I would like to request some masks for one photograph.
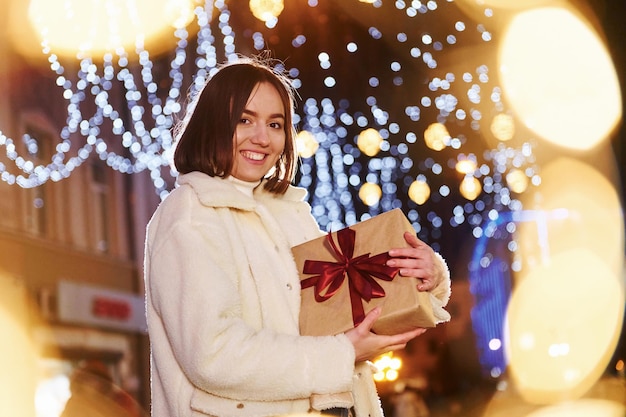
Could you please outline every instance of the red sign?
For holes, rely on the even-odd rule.
[[[92,313],[95,317],[125,321],[130,320],[132,309],[127,301],[97,296],[92,299]]]

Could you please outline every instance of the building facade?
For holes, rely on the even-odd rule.
[[[117,387],[128,393],[143,410],[148,411],[149,349],[145,320],[142,268],[144,230],[150,215],[159,201],[147,174],[128,175],[109,168],[95,153],[60,178],[49,179],[38,186],[21,186],[17,184],[19,175],[26,177],[37,168],[53,172],[58,166],[60,132],[67,119],[67,103],[45,56],[25,57],[16,50],[14,41],[18,36],[1,36],[0,41],[0,138],[2,142],[0,160],[0,314],[0,328],[8,336],[0,349],[0,399],[0,415],[57,417],[70,394],[69,382],[75,369],[87,361],[96,361],[104,365]],[[85,144],[85,137],[77,132],[70,136],[71,145],[66,154],[68,158]],[[119,138],[100,136],[113,151],[123,152]]]

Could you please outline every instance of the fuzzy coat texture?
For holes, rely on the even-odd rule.
[[[151,417],[260,417],[302,414],[336,406],[354,406],[357,417],[382,417],[382,412],[368,363],[355,364],[354,349],[346,336],[303,337],[299,335],[300,284],[291,247],[323,235],[305,202],[306,190],[292,187],[283,195],[268,193],[261,185],[255,188],[253,198],[240,190],[230,181],[195,172],[179,176],[177,187],[157,208],[147,228],[145,260],[146,310],[151,347]],[[443,286],[447,288],[446,301],[449,296],[449,276]]]

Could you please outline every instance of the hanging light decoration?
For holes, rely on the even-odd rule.
[[[366,182],[361,187],[359,190],[359,197],[364,204],[368,206],[374,206],[378,204],[382,195],[382,191],[379,185],[374,183]]]
[[[490,129],[495,138],[501,141],[506,141],[510,140],[514,137],[515,131],[515,126],[513,118],[510,114],[500,113],[494,117],[491,124]]]
[[[373,362],[374,366],[378,371],[374,374],[374,379],[378,382],[389,381],[393,381],[397,380],[399,375],[399,371],[403,366],[402,359],[398,357],[393,355],[393,352],[388,352],[376,358]]]
[[[69,177],[75,169],[94,156],[118,172],[132,174],[147,170],[159,197],[165,198],[177,174],[170,164],[173,147],[172,129],[174,120],[180,117],[185,93],[196,94],[220,62],[236,60],[242,46],[262,51],[267,48],[269,36],[277,35],[272,25],[249,35],[240,36],[231,25],[231,18],[240,10],[232,10],[226,1],[159,0],[170,9],[171,45],[167,45],[168,54],[157,59],[152,46],[140,35],[133,34],[128,44],[102,54],[77,51],[72,59],[60,54],[49,38],[43,40],[42,50],[66,103],[67,117],[49,161],[34,161],[29,153],[19,151],[37,146],[38,139],[24,134],[15,139],[0,131],[0,146],[7,153],[0,165],[0,181],[28,188]],[[398,183],[412,184],[410,198],[417,202],[430,200],[427,177],[441,174],[446,165],[433,160],[418,161],[412,151],[418,136],[412,131],[415,123],[426,119],[426,110],[440,109],[423,137],[431,149],[457,152],[469,138],[452,138],[444,122],[464,121],[471,117],[471,129],[481,129],[477,86],[488,89],[487,66],[483,65],[462,74],[448,73],[445,78],[431,78],[428,90],[414,92],[422,95],[402,112],[391,111],[377,94],[376,86],[381,85],[386,74],[379,72],[365,81],[373,93],[352,103],[353,98],[301,97],[302,106],[294,116],[296,127],[303,132],[297,139],[298,154],[302,158],[297,184],[308,189],[313,212],[322,227],[340,227],[360,218],[353,198],[360,198],[378,212],[403,205],[406,195],[398,195]],[[506,198],[509,191],[503,183],[505,174],[514,166],[522,168],[536,184],[532,147],[525,143],[519,148],[502,147],[482,154],[494,167],[480,174],[484,179],[485,194],[495,194],[491,204],[476,207],[477,213],[491,207],[514,210],[520,207],[515,200]],[[330,90],[343,83],[331,62],[366,46],[352,41],[346,48],[334,48],[330,37],[328,51],[311,50],[304,28],[291,42],[281,42],[281,48],[302,48],[325,73],[320,85],[305,85],[311,91],[319,91],[319,86]],[[436,60],[440,51],[424,44],[424,48],[409,48],[406,52],[428,71],[442,72]],[[396,7],[412,19],[418,18],[428,25],[431,8],[425,4],[398,2],[391,6],[377,1],[373,7]],[[477,36],[487,43],[490,34],[483,29],[473,34],[467,32],[462,21],[449,26],[443,51],[450,52],[459,40],[458,36]],[[144,0],[107,0],[121,13],[131,15],[130,10],[155,5]],[[410,77],[405,67],[394,61],[389,69],[372,69],[393,72],[395,87]],[[305,91],[299,68],[291,66],[288,72],[299,92]],[[442,228],[437,216],[419,220],[421,228],[435,230]],[[75,8],[96,6],[97,0],[87,0],[81,4],[68,0],[65,4]],[[472,108],[465,108],[453,94],[460,94],[472,98]],[[491,102],[501,113],[505,107],[498,94],[491,94]],[[400,41],[412,35],[397,33],[393,37],[407,46],[416,42]],[[464,84],[452,84],[462,78],[468,85],[468,91],[455,91]],[[449,196],[449,188],[444,185],[437,190],[442,198]],[[364,34],[378,40],[382,33],[372,29]],[[265,16],[278,16],[284,3],[278,2],[274,12]],[[356,129],[364,129],[353,144],[350,140]],[[282,57],[301,52],[287,49],[280,52]],[[186,26],[191,8],[195,22]],[[317,8],[317,2],[310,2],[305,7]],[[423,43],[425,37],[412,40]],[[253,7],[263,2],[250,2]],[[149,15],[140,13],[139,20]],[[382,150],[388,154],[378,158]]]
[[[411,184],[409,188],[408,193],[409,198],[417,204],[420,205],[424,204],[430,196],[430,188],[424,177],[420,176]]]
[[[459,188],[461,195],[467,199],[471,201],[475,200],[480,194],[482,190],[482,188],[479,180],[471,175],[467,175],[462,181]]]
[[[276,20],[283,10],[284,8],[284,4],[283,0],[249,0],[249,7],[254,16],[258,19],[264,22],[268,22]]]
[[[306,130],[301,130],[297,135],[295,139],[296,143],[296,147],[298,155],[303,158],[309,158],[314,155],[318,148],[319,148],[319,144],[312,133]]]
[[[519,169],[512,169],[506,176],[506,182],[510,189],[514,192],[520,194],[524,192],[527,188],[529,183],[529,179],[527,175],[523,171]]]
[[[456,171],[460,173],[465,175],[472,174],[477,170],[477,164],[476,157],[473,155],[466,156],[462,154],[458,156],[458,160],[455,166]]]
[[[446,143],[450,141],[451,137],[445,125],[441,123],[431,123],[424,133],[424,139],[427,146],[432,149],[437,151],[441,151],[446,147]]]
[[[381,145],[383,140],[380,134],[377,130],[372,128],[367,129],[362,131],[358,136],[357,141],[357,145],[360,150],[366,155],[372,157],[378,154]]]
[[[158,46],[173,48],[174,44],[159,42],[165,37],[171,37],[172,28],[184,28],[194,19],[195,0],[31,0],[28,9],[29,20],[36,29],[41,40],[57,54],[96,56],[119,49],[134,49],[137,42],[150,45],[153,54]]]

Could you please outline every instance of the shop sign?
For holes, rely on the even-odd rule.
[[[102,327],[121,330],[145,332],[147,327],[145,317],[144,298],[134,294],[93,286],[65,281],[59,281],[58,288],[58,304],[57,309],[59,319],[64,322]]]

